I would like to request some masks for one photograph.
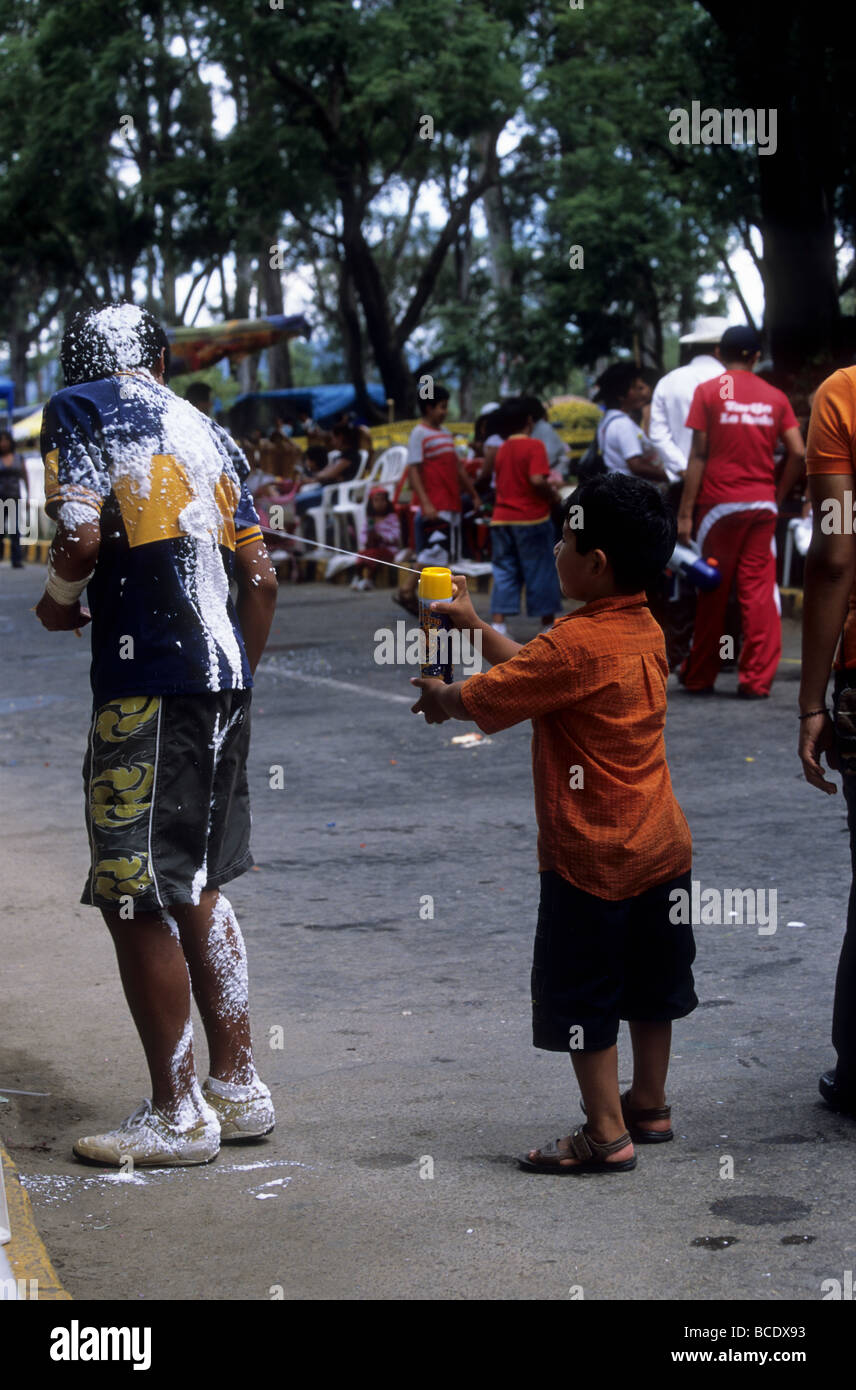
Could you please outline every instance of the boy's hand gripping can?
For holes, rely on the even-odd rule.
[[[451,570],[443,567],[427,567],[421,571],[418,589],[419,620],[424,639],[424,661],[421,666],[421,677],[426,678],[438,678],[451,685],[453,678],[449,635],[452,625],[450,619],[441,612],[431,612],[432,603],[449,603],[453,599]]]

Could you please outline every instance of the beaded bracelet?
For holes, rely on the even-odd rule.
[[[819,709],[802,714],[798,716],[799,721],[818,715],[826,715],[827,717],[831,717],[829,710],[825,707],[820,709]]]

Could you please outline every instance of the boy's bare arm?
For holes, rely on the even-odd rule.
[[[547,503],[551,506],[557,504],[560,500],[560,495],[558,490],[550,481],[548,475],[529,475],[529,483],[535,492],[542,496]]]
[[[420,464],[409,464],[408,469],[408,475],[412,491],[415,496],[423,514],[428,519],[436,519],[436,510],[428,497],[422,478],[422,468]]]
[[[473,481],[470,477],[461,459],[459,457],[457,461],[457,466],[459,481],[463,489],[470,493],[476,509],[480,509],[482,504],[481,499],[476,489]]]
[[[707,432],[694,430],[691,451],[685,475],[678,515],[678,540],[686,542],[691,538],[694,508],[706,466],[708,450]]]
[[[236,580],[238,588],[236,611],[251,671],[254,673],[266,645],[277,601],[278,581],[263,539],[238,548],[236,555]]]
[[[36,615],[48,631],[64,631],[77,630],[91,621],[90,616],[80,603],[80,592],[68,601],[61,601],[61,595],[49,592],[50,588],[58,589],[65,585],[78,586],[93,573],[100,548],[100,522],[93,512],[93,521],[77,524],[71,532],[60,521],[49,554],[49,573],[48,586],[35,608]]]

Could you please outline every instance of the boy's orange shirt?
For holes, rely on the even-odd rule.
[[[662,633],[641,593],[597,599],[557,621],[552,630],[533,638],[515,657],[465,681],[461,694],[466,711],[485,733],[492,734],[529,718],[533,721],[532,753],[540,871],[553,870],[584,891],[610,901],[632,897],[691,869],[692,843],[688,825],[673,792],[666,759],[664,734],[668,669]]]

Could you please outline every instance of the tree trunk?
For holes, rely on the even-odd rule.
[[[343,241],[344,262],[349,284],[359,297],[366,325],[366,331],[387,396],[394,400],[397,413],[404,418],[411,418],[417,414],[417,388],[408,367],[403,348],[398,348],[390,315],[386,291],[370,248],[365,240],[354,210],[350,209],[345,213]],[[362,382],[363,404],[361,408],[371,420],[379,412],[369,400]]]
[[[486,131],[473,138],[472,142],[479,166],[479,176],[491,173],[496,181],[484,192],[481,200],[485,215],[494,283],[500,293],[509,294],[520,289],[520,276],[514,261],[511,219],[504,198],[499,176],[496,148],[496,132]]]
[[[470,291],[471,242],[472,236],[469,217],[465,228],[455,243],[455,262],[458,302],[464,307],[469,303]],[[459,387],[460,419],[468,421],[473,417],[473,391],[474,387],[472,370],[468,363],[461,368]]]
[[[363,338],[354,288],[345,261],[340,261],[339,266],[339,316],[343,337],[348,378],[355,387],[357,409],[363,414],[368,398],[365,379]]]
[[[280,270],[271,265],[270,246],[277,244],[277,236],[263,236],[259,259],[259,279],[261,296],[267,314],[280,315],[284,314],[284,297]],[[271,389],[290,389],[293,385],[289,341],[285,337],[268,349],[269,383]]]
[[[796,0],[779,0],[773,24],[764,0],[746,0],[738,9],[726,0],[704,0],[704,5],[723,32],[734,59],[737,91],[742,107],[776,113],[776,152],[756,155],[766,273],[766,325],[776,369],[790,376],[811,362],[829,364],[839,353],[841,321],[837,289],[834,210],[836,143],[835,95],[829,92],[826,45],[829,36],[815,14]]]
[[[238,252],[235,258],[236,287],[233,302],[233,317],[239,320],[248,318],[250,314],[250,301],[252,290],[252,266],[250,256],[244,252]],[[236,363],[235,374],[243,393],[258,391],[258,354],[251,354]]]
[[[19,315],[16,310],[14,326],[10,330],[8,336],[10,359],[10,374],[14,384],[16,406],[26,403],[28,376],[27,356],[31,341],[31,335],[24,323],[19,322]]]

